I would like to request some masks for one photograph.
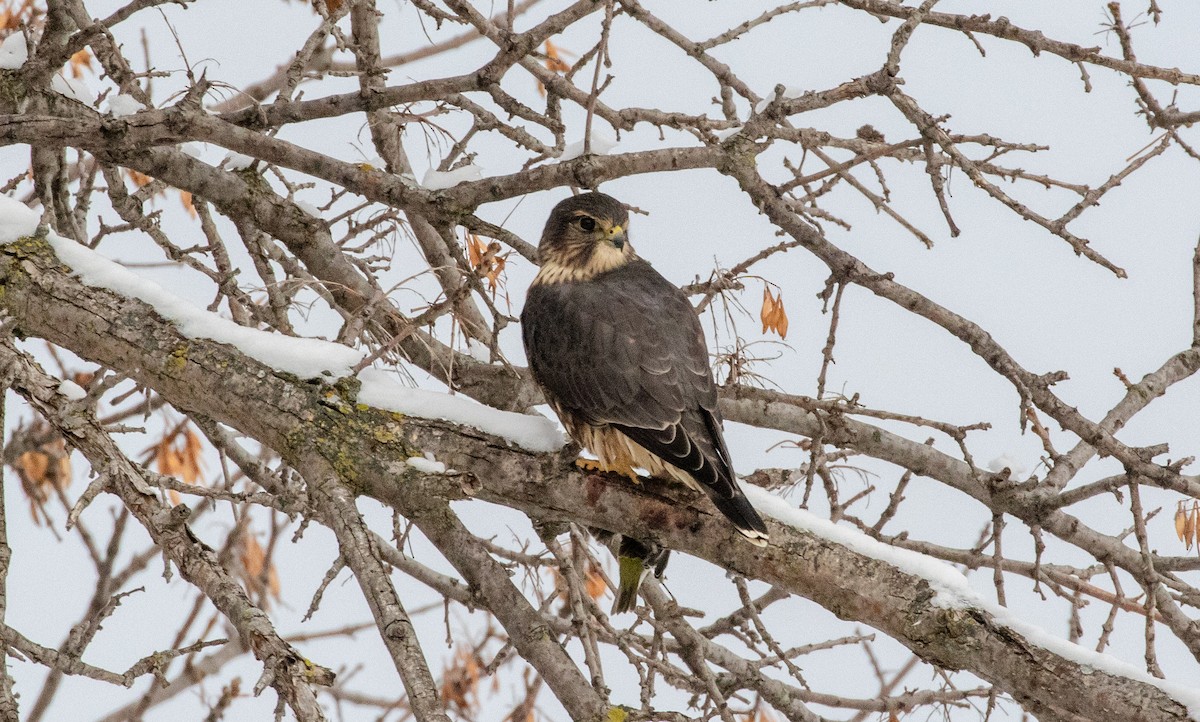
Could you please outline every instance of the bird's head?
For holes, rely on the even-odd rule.
[[[637,256],[628,241],[628,212],[616,199],[601,193],[593,192],[567,198],[555,206],[546,224],[539,246],[539,259],[543,265],[538,279],[542,282],[554,282],[587,280],[624,264]]]

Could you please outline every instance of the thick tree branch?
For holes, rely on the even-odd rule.
[[[761,551],[739,541],[729,527],[687,492],[651,483],[636,489],[618,481],[575,473],[561,454],[530,454],[472,429],[413,418],[398,419],[372,409],[355,408],[350,386],[328,387],[300,382],[260,366],[225,345],[183,337],[139,303],[109,292],[85,287],[58,267],[44,242],[27,239],[5,247],[0,258],[0,278],[5,290],[0,306],[16,318],[19,330],[76,350],[94,361],[120,369],[157,390],[178,407],[203,412],[290,456],[317,453],[331,461],[341,478],[356,490],[398,506],[437,494],[447,499],[462,495],[462,488],[449,476],[446,489],[432,488],[426,475],[420,485],[403,461],[419,452],[431,451],[447,464],[478,479],[477,497],[517,508],[538,518],[565,519],[659,541],[751,578],[761,579],[812,599],[844,618],[859,620],[896,637],[928,661],[949,668],[970,670],[1022,700],[1052,704],[1095,719],[1170,720],[1186,718],[1183,707],[1150,684],[1094,670],[1030,642],[982,609],[941,606],[928,580],[808,532],[772,523],[773,546]],[[1064,684],[1088,692],[1066,699],[1054,692]]]

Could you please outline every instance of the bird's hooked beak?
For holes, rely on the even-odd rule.
[[[627,234],[623,227],[619,225],[612,225],[606,232],[607,239],[617,250],[622,250],[627,240]]]

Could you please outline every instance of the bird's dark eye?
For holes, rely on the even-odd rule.
[[[587,216],[582,216],[578,218],[578,224],[582,230],[589,232],[594,231],[596,227],[596,222],[594,218]]]

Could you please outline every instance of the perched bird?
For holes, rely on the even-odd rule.
[[[618,590],[610,613],[615,614],[633,610],[636,604],[637,594],[643,580],[652,571],[661,580],[669,559],[670,550],[652,541],[640,540],[599,529],[589,529],[596,539],[606,545],[618,560]]]
[[[687,297],[635,253],[628,241],[628,213],[618,201],[602,193],[586,193],[563,200],[554,208],[542,234],[539,249],[540,270],[531,285],[521,317],[523,338],[532,374],[572,438],[599,458],[599,462],[579,462],[584,468],[622,474],[637,482],[636,466],[659,478],[673,479],[704,492],[749,542],[765,547],[768,529],[739,488],[722,432],[722,421],[702,328]],[[653,552],[657,544],[620,539],[621,589],[614,612],[632,608],[647,565],[665,564],[665,555]],[[636,569],[631,562],[639,547],[645,551]]]

